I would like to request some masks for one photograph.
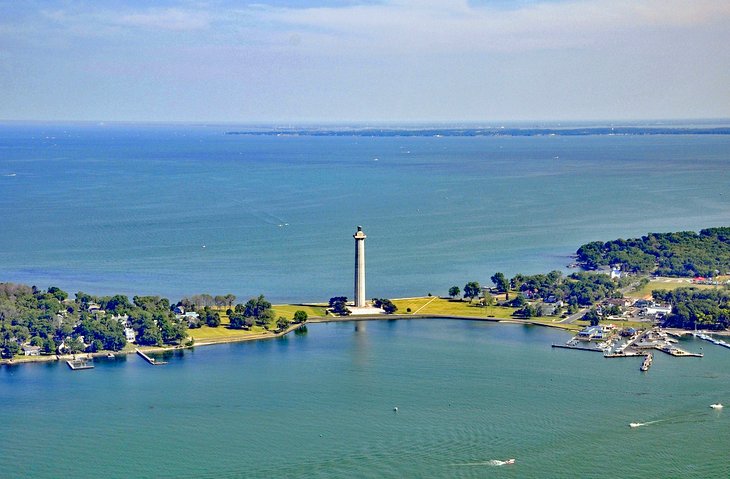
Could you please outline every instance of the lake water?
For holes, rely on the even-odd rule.
[[[495,271],[533,273],[564,267],[579,245],[589,241],[730,224],[730,135],[531,137],[389,137],[232,136],[224,133],[234,127],[182,125],[162,126],[0,123],[0,279],[98,294],[160,294],[174,299],[196,293],[222,294],[231,292],[243,299],[262,293],[274,301],[321,301],[335,295],[352,295],[353,234],[359,223],[367,234],[367,296],[394,297],[445,293],[451,285],[477,280],[485,284]]]
[[[355,323],[311,324],[306,335],[291,335],[279,340],[204,347],[169,357],[167,366],[153,367],[134,355],[113,360],[99,359],[94,370],[72,371],[61,363],[0,367],[0,469],[3,478],[107,477],[112,478],[338,478],[342,477],[545,478],[643,478],[647,477],[722,478],[729,477],[730,414],[708,408],[714,402],[730,403],[730,350],[692,339],[681,341],[682,348],[705,353],[705,358],[672,358],[658,352],[650,372],[640,373],[641,358],[607,359],[595,353],[552,349],[550,343],[566,341],[566,333],[541,327],[448,320],[373,321],[356,331]],[[490,461],[516,458],[515,466],[495,466]],[[629,428],[630,421],[647,423],[643,427]]]
[[[234,293],[242,299],[262,293],[274,301],[315,301],[352,293],[354,228],[360,223],[367,234],[368,296],[391,297],[446,293],[449,286],[476,279],[486,284],[494,271],[533,273],[564,267],[577,247],[587,241],[730,224],[730,137],[708,135],[466,138],[225,136],[226,127],[180,126],[1,124],[0,129],[0,280],[61,287],[71,292],[180,295]],[[63,363],[0,367],[0,477],[170,477],[262,478],[279,477],[538,477],[705,478],[730,476],[728,414],[707,407],[717,401],[730,403],[730,351],[688,339],[684,348],[707,354],[703,359],[657,357],[649,373],[639,373],[639,359],[607,360],[596,354],[552,349],[550,343],[566,341],[565,333],[544,328],[460,321],[424,320],[369,323],[357,332],[353,323],[311,325],[306,335],[290,335],[280,340],[200,348],[170,357],[165,367],[151,367],[136,356],[97,361],[94,370],[71,372]],[[496,466],[489,462],[515,457],[515,466]],[[644,422],[648,425],[631,430],[628,422]]]

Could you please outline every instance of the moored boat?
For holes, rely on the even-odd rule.
[[[652,353],[648,353],[645,358],[640,368],[641,371],[648,371],[652,363],[653,359]]]

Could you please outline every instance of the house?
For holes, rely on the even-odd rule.
[[[646,307],[645,314],[648,316],[664,316],[671,313],[672,309],[671,305],[661,305],[654,303]]]
[[[177,305],[173,310],[173,311],[175,315],[185,315],[185,310],[184,306],[180,305]]]
[[[87,311],[91,313],[96,313],[94,312],[102,311],[102,309],[100,305],[96,303],[92,302],[91,302],[87,304]]]
[[[179,319],[183,319],[187,321],[189,327],[194,327],[198,326],[200,322],[199,315],[197,312],[187,312],[181,317],[179,317]]]
[[[23,345],[23,347],[22,348],[25,356],[39,356],[41,350],[40,346],[28,345]]]
[[[606,305],[607,304],[612,305],[620,307],[627,307],[631,306],[632,302],[631,299],[627,298],[610,298],[605,300]]]
[[[620,269],[615,268],[611,270],[610,274],[610,278],[613,279],[620,279],[621,277],[621,273]]]
[[[120,315],[112,315],[110,319],[118,321],[120,325],[127,327],[129,326],[128,323],[129,316],[125,314],[124,315],[118,314]]]
[[[605,334],[603,328],[600,326],[589,326],[580,331],[577,336],[578,339],[584,341],[591,341],[595,340],[598,341],[604,339]]]
[[[124,331],[127,343],[128,342],[134,342],[136,338],[136,334],[133,328],[128,327],[124,327]]]

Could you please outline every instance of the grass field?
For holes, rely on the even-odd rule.
[[[506,319],[512,318],[512,313],[517,309],[513,308],[494,306],[477,306],[476,303],[472,304],[467,301],[452,301],[436,297],[423,297],[419,298],[396,299],[392,301],[398,308],[397,314],[408,314],[408,308],[410,308],[410,314],[420,314],[449,315],[479,317],[492,317]]]
[[[643,287],[633,292],[626,293],[626,296],[634,298],[646,298],[651,297],[651,292],[654,290],[673,290],[685,287],[692,287],[702,289],[720,288],[720,286],[697,284],[692,283],[689,279],[683,278],[668,278],[666,279],[652,280]]]
[[[274,334],[260,326],[254,326],[249,330],[229,329],[230,321],[225,312],[225,308],[217,310],[220,315],[221,321],[221,325],[215,328],[204,326],[194,329],[189,329],[188,334],[194,339],[196,343],[214,341],[230,341],[241,340],[256,336],[267,335],[272,335]],[[273,324],[269,325],[271,330],[275,329],[275,322],[281,316],[291,320],[295,312],[299,310],[305,311],[309,317],[323,316],[326,312],[324,307],[294,305],[273,305],[274,319]]]
[[[325,315],[325,307],[294,305],[273,305],[272,309],[273,309],[276,318],[283,316],[290,320],[293,319],[294,313],[299,310],[301,310],[307,313],[308,317],[316,317]]]

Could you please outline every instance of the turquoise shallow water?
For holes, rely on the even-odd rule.
[[[659,354],[648,374],[639,372],[640,359],[604,359],[600,354],[552,349],[549,344],[567,339],[564,332],[537,327],[447,320],[371,321],[357,331],[354,323],[311,325],[307,334],[272,341],[205,347],[169,357],[169,365],[153,368],[136,356],[98,361],[94,370],[73,372],[61,364],[0,367],[0,469],[4,478],[107,477],[219,477],[223,478],[314,477],[456,477],[471,478],[656,477],[723,478],[730,474],[727,452],[730,441],[730,415],[707,407],[714,402],[730,403],[730,351],[694,340],[681,341],[685,349],[705,352],[705,358],[672,358]],[[517,458],[515,466],[492,466],[488,461]],[[651,423],[632,430],[628,422]]]
[[[577,247],[588,241],[730,224],[730,135],[538,137],[266,137],[224,135],[232,127],[174,126],[0,124],[0,279],[101,294],[159,294],[174,298],[195,293],[233,293],[244,299],[262,293],[274,301],[314,301],[351,293],[353,266],[352,234],[360,223],[367,234],[368,296],[391,297],[446,293],[449,286],[477,279],[485,284],[495,271],[533,273],[564,267]]]

